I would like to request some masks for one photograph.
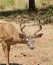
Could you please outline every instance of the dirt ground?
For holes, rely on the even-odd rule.
[[[34,42],[35,48],[32,50],[30,50],[28,46],[25,44],[18,44],[11,46],[10,57],[10,63],[12,63],[16,65],[53,65],[53,25],[51,24],[46,24],[48,25],[43,25],[42,28],[41,33],[43,33],[43,36],[40,38],[36,38],[35,40],[35,44]],[[5,60],[4,51],[3,53],[1,42],[0,45],[0,64],[5,64]],[[35,29],[35,27],[30,26],[32,27],[28,26],[25,28],[25,32],[27,32],[27,34],[31,34],[29,35],[33,34],[33,33]],[[15,24],[14,23],[14,25],[15,25]],[[33,32],[32,33],[32,31],[33,31]]]

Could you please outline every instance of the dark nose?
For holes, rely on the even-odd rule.
[[[30,47],[31,51],[32,50],[36,47]]]

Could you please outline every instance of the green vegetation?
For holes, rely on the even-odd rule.
[[[45,19],[46,18],[50,17],[50,19],[52,15],[53,17],[53,7],[49,7],[49,8],[41,10],[39,10],[37,18]]]
[[[14,16],[16,15],[16,16],[24,16],[24,15],[29,15],[29,12],[28,12],[29,10],[27,9],[28,8],[28,2],[26,2],[25,0],[0,0],[0,10],[1,12],[0,12],[0,18],[3,18],[3,17],[5,18],[6,17],[6,18],[11,18],[12,15],[15,18]],[[46,6],[45,4],[47,4],[48,5],[49,4],[49,1],[51,1],[51,3],[53,2],[52,0],[40,0],[40,3],[42,3],[42,6],[44,6],[42,9],[39,9],[37,8],[38,11],[37,12],[34,11],[34,12],[31,12],[32,15],[34,14],[35,16],[32,16],[32,18],[34,18],[35,20],[40,18],[41,19],[45,20],[45,19],[53,20],[53,6],[50,5],[47,8],[44,8]],[[39,5],[39,4],[36,4],[36,5]],[[17,1],[15,2],[15,1]],[[6,9],[6,8],[8,8]],[[8,9],[10,9],[8,10]],[[38,0],[37,0],[38,1]],[[44,5],[45,5],[45,6]],[[33,14],[32,13],[33,13]]]
[[[6,0],[7,4],[14,5],[14,1],[16,0]]]
[[[8,11],[12,10],[10,11],[20,9],[22,9],[20,10],[28,8],[28,2],[25,2],[21,0],[0,0],[0,11]],[[26,6],[27,6],[27,7],[26,8]]]
[[[4,9],[6,7],[6,3],[2,0],[0,0],[0,9]]]
[[[14,0],[0,0],[0,9],[4,9],[8,6],[10,6],[14,5]]]

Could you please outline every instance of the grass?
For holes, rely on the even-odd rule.
[[[26,8],[26,4],[28,8],[28,3],[25,2],[20,0],[21,1],[17,0],[19,1],[15,0],[0,0],[0,12],[2,10],[3,11],[10,10],[8,11],[13,10],[21,9],[21,10]]]
[[[5,9],[7,7],[5,6],[10,6],[14,5],[14,0],[0,0],[0,9]]]
[[[28,15],[29,14],[28,10],[26,10],[28,8],[28,4],[26,2],[20,1],[18,2],[17,0],[18,4],[17,6],[17,4],[15,5],[14,6],[15,2],[15,0],[7,0],[3,1],[5,0],[0,0],[0,8],[1,10],[6,8],[6,7],[11,9],[12,7],[13,11],[8,11],[4,10],[6,11],[3,10],[4,12],[1,11],[0,14],[0,18],[4,18],[2,17],[6,18],[4,17],[10,17],[12,14],[13,16],[16,15],[17,17],[18,13],[20,15],[24,15],[22,14]],[[48,7],[48,8],[44,10],[39,10],[36,14],[35,11],[34,14],[37,15],[33,18],[38,19],[40,19],[38,18],[45,20],[43,19],[47,18],[51,20],[53,20],[53,6],[52,6]],[[26,7],[27,4],[27,8]],[[33,13],[33,12],[30,12],[32,13]],[[43,3],[43,0],[42,1]]]
[[[6,0],[7,4],[14,5],[15,0]]]
[[[44,19],[49,17],[50,19],[52,15],[53,17],[53,6],[48,7],[47,9],[43,9],[38,11],[38,14],[36,18]]]
[[[39,9],[43,9],[49,7],[51,5],[52,7],[53,3],[53,0],[37,0],[36,5],[37,8]]]

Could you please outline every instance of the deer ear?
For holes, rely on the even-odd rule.
[[[21,33],[19,33],[19,37],[23,39],[24,38],[27,36]]]
[[[41,34],[38,34],[33,37],[38,38],[42,37],[43,33],[39,33]]]

